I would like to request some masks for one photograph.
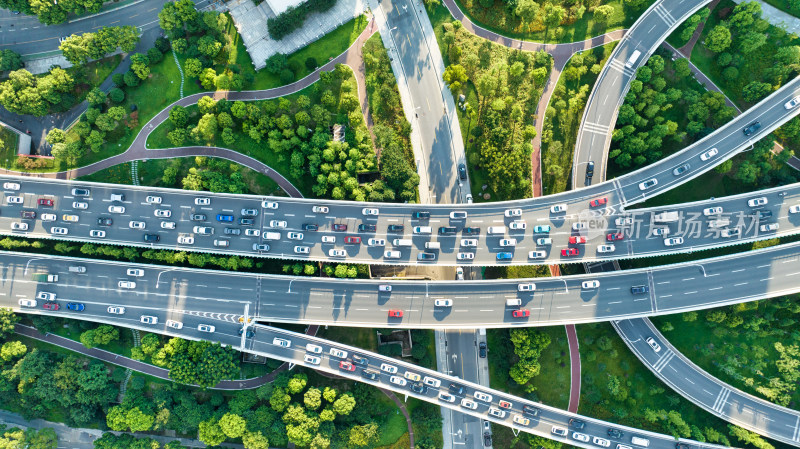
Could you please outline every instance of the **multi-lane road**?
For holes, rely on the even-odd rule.
[[[658,0],[641,15],[612,53],[594,85],[583,114],[574,151],[572,181],[573,189],[591,184],[591,179],[585,175],[590,162],[595,164],[594,173],[601,181],[605,179],[607,163],[607,155],[618,112],[638,68],[644,65],[653,51],[687,18],[712,0]]]

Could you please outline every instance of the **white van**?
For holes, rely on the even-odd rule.
[[[438,242],[426,242],[425,244],[425,248],[428,249],[440,250],[440,243]]]
[[[521,306],[521,299],[517,298],[510,298],[506,299],[506,306]]]
[[[111,194],[110,199],[112,201],[124,202],[125,198],[124,194]]]
[[[266,240],[280,240],[281,236],[282,235],[278,232],[264,232],[263,235],[263,239]]]
[[[431,234],[433,229],[429,226],[417,226],[413,228],[413,233],[416,234]]]
[[[488,234],[505,234],[506,232],[506,227],[504,226],[491,226],[489,227],[488,228]]]
[[[405,247],[411,247],[412,245],[412,240],[410,239],[393,239],[392,244],[394,245],[392,246]]]
[[[633,436],[631,440],[631,442],[635,445],[644,447],[648,447],[650,443],[651,442],[647,439],[635,436]]]
[[[631,55],[627,61],[625,65],[626,68],[632,68],[633,66],[639,58],[641,54],[640,50],[635,50]]]

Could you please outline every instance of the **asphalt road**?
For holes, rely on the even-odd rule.
[[[595,164],[595,173],[601,180],[606,178],[607,156],[618,111],[629,88],[630,81],[635,78],[636,70],[646,63],[651,53],[687,18],[712,0],[659,0],[637,19],[621,42],[617,45],[594,85],[583,114],[574,153],[572,183],[573,189],[591,184],[591,179],[586,176],[587,163],[592,160]],[[635,51],[639,51],[640,57],[631,59]]]
[[[720,381],[691,362],[667,342],[647,319],[640,318],[613,322],[623,340],[644,364],[660,379],[683,396],[708,412],[734,424],[783,443],[800,447],[800,411],[782,407],[743,392]],[[651,337],[659,347],[659,351],[655,351],[646,341]]]

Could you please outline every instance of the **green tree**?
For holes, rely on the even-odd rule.
[[[233,439],[241,437],[245,433],[246,427],[246,423],[245,419],[238,415],[231,413],[227,413],[221,417],[219,421],[219,427],[226,436]]]
[[[205,444],[209,446],[215,446],[220,444],[225,441],[226,437],[218,422],[213,418],[209,420],[201,422],[198,429],[198,438]]]
[[[614,10],[613,6],[609,5],[600,5],[595,8],[593,15],[595,21],[601,23],[606,24],[613,15],[614,14]]]
[[[373,422],[367,424],[354,426],[350,428],[348,441],[351,447],[370,447],[376,443],[380,437],[380,431],[378,425]]]
[[[467,77],[466,70],[461,65],[456,64],[447,66],[443,74],[442,78],[448,85],[451,91],[454,95],[460,92],[462,85],[467,82]]]
[[[6,71],[17,70],[23,66],[21,56],[12,50],[8,49],[0,51],[0,71]]]
[[[189,114],[185,107],[177,105],[170,109],[169,116],[170,120],[174,126],[178,128],[182,128],[187,125],[188,119]]]
[[[540,5],[536,1],[532,0],[518,0],[515,10],[516,15],[520,17],[524,23],[530,23],[534,22],[540,11]]]
[[[19,341],[14,340],[4,343],[0,349],[0,357],[3,361],[8,362],[14,359],[20,358],[25,355],[27,351],[27,347],[23,343]]]
[[[14,331],[15,324],[19,321],[19,317],[9,308],[0,308],[0,339],[4,339]]]
[[[245,449],[269,449],[269,442],[267,438],[259,431],[254,432],[245,432],[241,439]]]
[[[348,415],[352,411],[356,404],[355,399],[351,395],[347,394],[343,394],[337,399],[333,403],[333,411],[338,415]]]
[[[712,29],[708,34],[704,43],[707,48],[713,52],[719,53],[728,48],[731,44],[731,33],[729,28],[722,24],[719,24]]]

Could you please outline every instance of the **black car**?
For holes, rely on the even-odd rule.
[[[457,396],[462,395],[464,395],[465,387],[461,385],[454,383],[450,383],[448,388],[450,393]]]
[[[353,363],[362,366],[368,366],[369,364],[369,359],[366,358],[356,354],[353,354],[352,357]]]
[[[758,218],[759,220],[767,218],[772,217],[773,214],[772,211],[766,210],[758,210],[754,211],[754,216]]]
[[[239,224],[245,226],[250,226],[254,225],[254,219],[250,218],[240,218],[239,220]]]
[[[682,443],[676,443],[675,446],[676,449],[690,449],[690,446],[686,444]]]
[[[97,220],[97,224],[101,226],[110,226],[113,224],[113,220],[109,217],[99,217]]]
[[[644,294],[649,292],[649,286],[645,285],[640,285],[638,286],[632,286],[631,289],[631,293],[634,294]]]
[[[144,234],[143,238],[144,242],[159,242],[160,238],[161,237],[157,234]]]
[[[376,225],[374,224],[360,224],[358,227],[358,231],[361,232],[376,232]]]
[[[402,233],[404,230],[404,226],[402,225],[389,225],[388,228],[388,232],[397,232]]]
[[[420,383],[411,383],[410,385],[410,389],[414,392],[420,394],[424,394],[427,392],[427,388],[424,384]]]
[[[608,428],[607,433],[608,436],[615,439],[620,439],[623,437],[624,433],[621,431],[617,429],[612,428]]]
[[[483,436],[484,440],[484,446],[487,447],[491,447],[492,445],[492,441],[491,434],[488,432],[484,432]]]
[[[457,228],[452,226],[440,226],[438,230],[439,235],[451,235],[456,234],[457,230]]]
[[[318,226],[317,224],[307,223],[302,225],[302,229],[305,231],[318,231]]]
[[[416,211],[412,213],[412,218],[417,219],[429,219],[430,217],[430,212],[428,211]]]
[[[204,214],[192,214],[190,217],[191,221],[206,221],[207,216]]]
[[[743,132],[745,136],[749,136],[751,135],[759,129],[761,128],[761,125],[759,121],[754,122],[743,129]]]
[[[26,219],[35,219],[36,217],[36,212],[34,211],[21,211],[21,218]]]
[[[523,413],[530,416],[538,416],[538,415],[540,411],[538,408],[531,406],[527,405],[523,405]]]
[[[574,418],[569,419],[569,425],[573,427],[578,430],[582,430],[585,426],[585,422]]]
[[[241,230],[239,228],[235,228],[225,227],[224,230],[224,234],[227,235],[239,235],[241,234]]]
[[[480,234],[480,227],[464,227],[462,231],[463,231],[464,234],[471,235],[476,235]]]
[[[463,163],[458,165],[458,174],[460,179],[462,180],[466,180],[467,178],[467,171],[465,166]]]
[[[376,380],[378,377],[378,373],[373,371],[367,370],[362,370],[360,375],[364,378],[371,380]]]
[[[246,337],[249,338],[253,337],[255,335],[255,331],[254,327],[251,326],[247,328],[247,330]],[[241,336],[244,332],[244,328],[240,327],[237,334]]]
[[[587,164],[586,173],[586,177],[588,178],[592,178],[594,173],[594,163],[593,161],[589,161]]]
[[[486,358],[487,354],[487,346],[485,342],[480,342],[479,345],[479,356],[482,358]]]

